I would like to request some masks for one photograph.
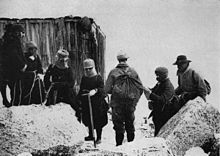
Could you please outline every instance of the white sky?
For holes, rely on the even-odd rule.
[[[178,54],[185,54],[192,61],[191,65],[196,69],[200,71],[203,76],[211,83],[212,88],[212,92],[209,97],[210,103],[214,103],[215,106],[219,107],[220,87],[220,32],[220,0],[129,0],[46,0],[0,0],[0,17],[19,18],[38,17],[60,17],[69,15],[78,16],[87,16],[95,19],[96,22],[101,28],[107,37],[106,44],[107,44],[106,51],[106,74],[117,64],[116,55],[119,50],[125,50],[130,57],[128,63],[136,69],[140,75],[144,85],[152,87],[155,83],[154,69],[158,66],[164,66],[169,69],[171,81],[177,86],[176,67],[172,65]]]

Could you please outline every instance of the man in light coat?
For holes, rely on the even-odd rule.
[[[185,55],[179,55],[175,63],[173,63],[173,65],[177,65],[178,71],[177,69],[178,82],[178,86],[175,90],[175,92],[180,98],[180,105],[184,105],[186,103],[190,100],[194,99],[199,96],[206,101],[206,97],[207,93],[206,86],[204,79],[194,70],[190,68],[189,69],[189,64],[191,61],[190,59],[189,61]]]

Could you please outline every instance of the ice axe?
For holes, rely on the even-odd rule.
[[[94,147],[96,148],[96,144],[94,134],[94,129],[93,116],[92,108],[90,94],[88,93],[84,94],[81,95],[83,96],[87,96],[88,98],[89,109],[90,113],[91,127],[92,131],[92,135],[94,143]]]

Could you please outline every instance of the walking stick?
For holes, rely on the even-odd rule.
[[[40,99],[41,106],[43,104],[42,95],[41,84],[41,80],[38,76],[39,89]]]
[[[92,135],[94,143],[94,147],[96,148],[96,144],[94,134],[94,129],[93,116],[92,107],[91,103],[91,99],[89,93],[85,94],[83,94],[83,96],[87,96],[88,98],[89,109],[90,113],[91,127],[92,131]]]

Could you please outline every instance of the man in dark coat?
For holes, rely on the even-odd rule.
[[[81,80],[80,86],[80,90],[78,96],[79,100],[81,101],[82,115],[82,121],[85,126],[88,127],[89,131],[89,136],[85,137],[85,141],[93,140],[94,138],[93,134],[93,130],[92,128],[96,129],[97,138],[96,139],[96,144],[97,144],[101,143],[102,131],[103,127],[107,124],[107,110],[104,110],[103,107],[105,95],[104,90],[104,81],[101,75],[97,74],[94,61],[91,59],[85,59],[83,63],[83,68],[84,66],[85,73]],[[91,104],[92,110],[92,114],[90,114],[90,108],[89,104]],[[88,93],[91,100],[91,103],[89,103],[88,97]],[[92,123],[91,122],[91,118],[93,119],[93,123]],[[94,128],[92,125],[93,124]]]
[[[55,63],[56,64],[50,64],[45,74],[44,79],[45,88],[47,92],[46,98],[46,104],[47,106],[55,104],[60,102],[64,102],[71,105],[76,111],[77,107],[76,109],[76,104],[75,102],[76,96],[73,91],[74,81],[73,73],[71,68],[69,67],[68,63],[69,57],[69,53],[68,51],[64,49],[60,49],[57,53],[57,59]]]
[[[177,65],[178,71],[177,69],[178,82],[178,86],[175,90],[175,93],[180,96],[179,105],[181,105],[182,106],[190,100],[191,100],[199,96],[205,101],[206,101],[206,97],[207,93],[206,86],[204,79],[194,70],[190,68],[189,69],[189,64],[191,61],[190,59],[189,61],[185,55],[179,55],[175,63],[173,63],[173,65]]]
[[[1,53],[2,57],[2,61],[3,75],[4,82],[6,82],[10,89],[11,97],[11,102],[7,104],[6,89],[6,84],[1,88],[1,92],[3,97],[3,104],[7,106],[8,107],[12,105],[20,105],[21,99],[20,100],[21,90],[21,82],[20,80],[22,72],[24,72],[27,66],[26,64],[22,46],[22,41],[24,34],[24,30],[22,26],[17,24],[8,24],[7,26],[6,24],[5,32],[3,36],[2,52]]]
[[[152,105],[152,110],[149,116],[150,117],[152,117],[152,120],[155,126],[155,131],[154,135],[156,136],[163,125],[168,121],[172,114],[172,108],[170,108],[169,103],[169,101],[175,93],[174,90],[174,88],[171,82],[168,77],[168,69],[164,67],[159,67],[155,69],[156,79],[158,82],[151,90],[147,88],[145,88],[144,92],[147,99],[150,100],[148,104]]]
[[[105,92],[112,95],[111,97],[111,101],[110,105],[112,109],[112,118],[114,126],[115,133],[116,145],[117,146],[121,145],[124,139],[124,134],[126,130],[127,136],[128,143],[134,140],[135,136],[135,130],[134,123],[135,117],[134,113],[136,108],[137,103],[143,91],[141,87],[142,87],[142,84],[140,79],[136,71],[127,64],[128,55],[122,52],[117,55],[117,59],[120,63],[112,70],[110,72],[107,79],[105,88]],[[116,81],[120,78],[119,77],[127,74],[138,83],[140,87],[136,93],[133,95],[138,95],[138,98],[131,100],[127,98],[123,98],[123,99],[119,98],[119,94],[113,91],[116,85]],[[125,90],[129,89],[133,89],[127,84],[125,84]]]
[[[43,75],[43,70],[40,58],[38,54],[37,53],[37,44],[32,41],[28,41],[26,44],[26,50],[25,55],[27,66],[26,70],[22,76],[22,100],[22,104],[26,105],[31,104],[37,104],[42,103],[44,98],[45,98],[45,94],[44,87],[42,79]]]

